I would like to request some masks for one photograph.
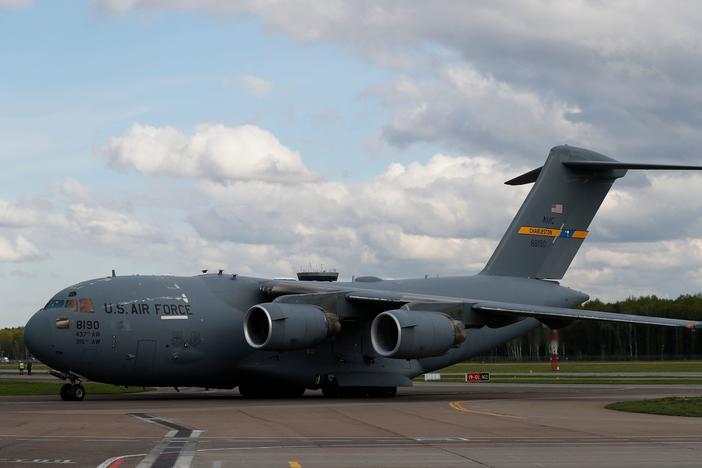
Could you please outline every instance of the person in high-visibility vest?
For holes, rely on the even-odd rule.
[[[24,373],[24,362],[20,360],[18,364],[19,371],[19,375],[23,375]]]

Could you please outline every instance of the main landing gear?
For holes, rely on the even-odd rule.
[[[71,384],[67,383],[62,385],[60,391],[60,396],[63,401],[80,401],[84,400],[85,396],[85,390],[83,386],[79,383],[73,383]]]

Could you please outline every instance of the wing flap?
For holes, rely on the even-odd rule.
[[[648,325],[675,327],[693,330],[702,328],[702,322],[678,319],[637,315],[598,311],[565,308],[545,306],[485,301],[474,303],[472,309],[482,312],[501,314],[524,317],[531,317],[541,320],[590,320]]]

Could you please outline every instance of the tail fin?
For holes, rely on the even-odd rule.
[[[589,226],[601,204],[615,180],[625,175],[628,169],[702,169],[702,166],[690,166],[632,163],[623,163],[592,151],[566,145],[552,148],[544,166],[507,181],[507,185],[518,185],[535,182],[531,190],[490,259],[481,273],[490,275],[558,279],[562,278],[587,235]]]

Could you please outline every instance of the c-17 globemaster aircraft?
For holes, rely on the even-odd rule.
[[[80,382],[85,379],[123,386],[184,386],[229,389],[237,387],[243,396],[300,396],[308,389],[321,389],[325,396],[365,395],[394,396],[398,386],[411,386],[411,378],[459,362],[499,345],[543,324],[556,329],[579,319],[679,327],[694,330],[702,327],[702,322],[575,309],[589,296],[558,284],[586,237],[591,221],[614,181],[633,169],[702,169],[702,166],[682,166],[620,162],[598,153],[570,146],[554,146],[543,166],[506,182],[510,185],[535,183],[484,269],[475,276],[390,280],[367,277],[351,282],[329,283],[245,277],[221,272],[190,277],[160,276],[114,276],[86,281],[63,289],[30,319],[25,329],[25,341],[30,352],[68,382],[60,388],[63,400],[82,400],[86,393]]]

